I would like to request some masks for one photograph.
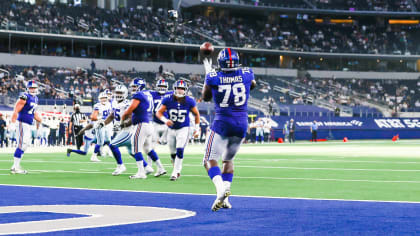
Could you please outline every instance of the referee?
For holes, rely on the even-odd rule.
[[[79,104],[75,104],[74,109],[74,113],[72,114],[69,126],[69,135],[74,135],[75,138],[74,139],[76,142],[77,149],[81,149],[80,148],[83,142],[83,137],[81,136],[77,136],[77,135],[83,127],[82,123],[85,121],[85,117],[80,111],[80,106]]]

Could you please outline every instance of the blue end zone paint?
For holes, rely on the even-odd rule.
[[[40,221],[45,220],[62,219],[73,218],[82,217],[86,217],[89,215],[73,214],[62,213],[42,212],[17,212],[15,213],[4,213],[0,214],[0,224],[9,223],[25,222],[32,221]]]
[[[215,196],[131,192],[46,188],[34,187],[0,186],[0,192],[8,194],[0,199],[0,206],[24,205],[59,204],[97,204],[147,206],[175,208],[188,210],[197,212],[196,216],[183,219],[157,222],[78,230],[60,231],[60,235],[185,235],[275,235],[296,234],[325,235],[329,234],[342,235],[399,235],[403,234],[410,235],[418,233],[420,228],[420,204],[406,203],[372,202],[321,200],[286,199],[242,197],[232,197],[231,202],[234,208],[229,210],[221,210],[217,212],[211,212],[210,208]],[[57,232],[51,232],[43,235],[57,235]]]

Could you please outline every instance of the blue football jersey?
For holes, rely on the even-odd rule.
[[[215,120],[237,119],[237,117],[248,117],[247,108],[247,102],[249,98],[251,83],[254,79],[253,71],[249,68],[242,68],[234,71],[212,71],[207,74],[206,77],[205,83],[211,87],[213,99],[215,103]]]
[[[150,91],[151,94],[153,98],[153,103],[154,107],[153,112],[153,121],[159,124],[164,124],[161,120],[156,117],[156,113],[158,109],[159,109],[162,102],[162,99],[165,97],[169,97],[173,95],[173,91],[169,91],[164,94],[160,94],[159,92],[155,91]],[[167,111],[163,115],[167,118],[169,118]]]
[[[148,94],[148,91],[140,91],[136,93],[135,93],[132,98],[140,101],[140,103],[137,107],[133,112],[132,119],[132,124],[135,125],[139,123],[149,122],[150,118],[149,117],[152,113],[153,106],[150,94]]]
[[[190,121],[189,114],[191,109],[196,106],[196,102],[193,98],[189,96],[185,96],[185,97],[184,101],[180,103],[176,100],[174,96],[169,96],[171,97],[165,97],[162,101],[162,105],[166,106],[169,117],[169,119],[173,121],[174,125],[169,128],[175,129],[179,129],[184,127],[188,127],[190,125]]]
[[[28,93],[24,93],[23,95],[18,98],[25,100],[26,101],[24,106],[22,109],[18,114],[18,116],[17,120],[28,124],[32,124],[33,122],[35,110],[38,104],[38,100],[37,96],[33,96]]]

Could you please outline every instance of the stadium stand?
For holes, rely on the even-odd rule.
[[[278,20],[272,20],[270,16],[260,17],[254,17],[231,14],[227,16],[223,13],[215,12],[207,17],[199,12],[185,10],[183,20],[190,23],[180,24],[173,33],[167,25],[173,22],[166,16],[167,9],[146,7],[138,9],[130,9],[122,8],[112,11],[84,6],[77,7],[77,11],[62,4],[45,4],[38,5],[34,8],[28,3],[18,2],[14,0],[5,0],[0,3],[0,20],[2,29],[69,35],[81,35],[97,37],[157,41],[170,41],[173,34],[177,35],[177,42],[199,44],[204,40],[203,35],[228,46],[274,49],[281,50],[340,53],[418,54],[418,48],[414,41],[419,32],[416,28],[396,27],[386,24],[381,25],[377,24],[370,19],[359,18],[354,20],[351,24],[335,24],[327,19],[320,23],[311,18],[305,19],[289,18]],[[41,54],[48,55],[69,55],[69,48],[59,45],[52,47],[43,48]],[[17,53],[28,53],[27,45],[22,45],[13,49]],[[88,57],[86,50],[78,52],[81,57]],[[283,4],[287,6],[293,2],[299,6],[301,1],[290,1]],[[327,5],[334,8],[336,4],[328,3]],[[32,48],[28,51],[36,51],[40,48]],[[404,6],[403,2],[399,4],[395,3],[396,6]],[[359,1],[348,1],[355,3]]]

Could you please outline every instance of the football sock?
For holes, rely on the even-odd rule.
[[[123,163],[122,161],[121,154],[118,147],[113,145],[109,145],[109,149],[110,148],[115,159],[117,163],[117,164],[121,165]]]
[[[154,150],[152,150],[148,153],[148,157],[155,162],[155,163],[159,169],[163,169],[163,166],[157,154]]]
[[[143,165],[144,165],[143,161],[141,159],[140,161],[136,161],[136,162],[138,169],[138,173],[145,173],[145,170]]]
[[[151,150],[148,154],[148,155],[153,161],[157,161],[159,159],[157,153],[153,150]]]
[[[223,181],[225,189],[226,190],[230,190],[231,185],[233,178],[233,173],[223,173],[222,176]]]
[[[219,198],[223,196],[224,192],[224,186],[220,168],[217,166],[213,166],[215,167],[211,167],[208,172],[209,177],[211,178],[216,188],[217,196]]]
[[[72,150],[70,151],[81,155],[85,155],[88,153],[80,150]]]
[[[95,146],[94,153],[96,153],[96,154],[100,152],[100,145],[96,144]]]
[[[174,172],[176,172],[173,174],[180,173],[181,173],[182,167],[182,165],[183,159],[179,158],[175,158],[174,168]]]

